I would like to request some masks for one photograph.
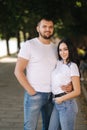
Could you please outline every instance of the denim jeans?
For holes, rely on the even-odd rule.
[[[49,129],[47,130],[60,130],[59,126],[61,126],[61,130],[74,130],[75,124],[76,115],[78,111],[78,108],[75,100],[73,99],[74,100],[69,100],[64,102],[60,104],[57,104],[55,103],[52,113],[50,120]]]
[[[24,130],[36,130],[37,128],[38,119],[41,111],[42,117],[42,130],[48,130],[49,123],[50,117],[52,111],[53,105],[50,95],[52,94],[50,93],[46,93],[38,92],[34,95],[33,96],[29,95],[26,91],[24,97]]]

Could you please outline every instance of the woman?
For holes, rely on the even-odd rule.
[[[57,65],[55,69],[52,74],[52,91],[53,95],[54,107],[51,117],[49,126],[49,130],[60,130],[59,126],[61,126],[61,130],[74,130],[75,124],[76,115],[78,110],[76,102],[74,98],[74,97],[78,97],[76,96],[80,95],[80,76],[78,67],[79,63],[77,57],[77,52],[73,45],[69,39],[64,38],[59,42],[57,52],[58,50],[58,60]],[[65,93],[61,88],[62,85],[65,85],[69,83],[70,82],[72,82],[73,87],[73,91],[69,93]]]

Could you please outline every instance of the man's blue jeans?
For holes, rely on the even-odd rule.
[[[52,111],[53,105],[51,99],[51,93],[47,93],[37,92],[34,96],[30,96],[27,92],[25,92],[24,99],[24,130],[36,130],[39,116],[41,111],[42,115],[42,124],[43,122],[42,126],[42,130],[48,130],[49,123],[50,117]]]
[[[74,130],[75,124],[76,115],[78,111],[78,108],[75,100],[73,99],[71,100],[69,100],[64,102],[60,104],[55,104],[53,109],[52,114],[50,119],[49,128],[48,130],[60,130],[59,125],[61,126],[61,130]]]

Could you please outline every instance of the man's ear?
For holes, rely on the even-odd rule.
[[[38,33],[39,31],[39,27],[37,25],[36,29]]]

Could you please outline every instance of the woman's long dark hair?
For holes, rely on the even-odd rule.
[[[79,60],[79,59],[76,47],[74,46],[70,39],[66,38],[64,38],[59,42],[57,50],[59,60],[61,60],[62,59],[59,53],[59,50],[60,44],[65,43],[67,45],[69,52],[68,63],[73,62],[77,64],[79,68],[80,61]]]

